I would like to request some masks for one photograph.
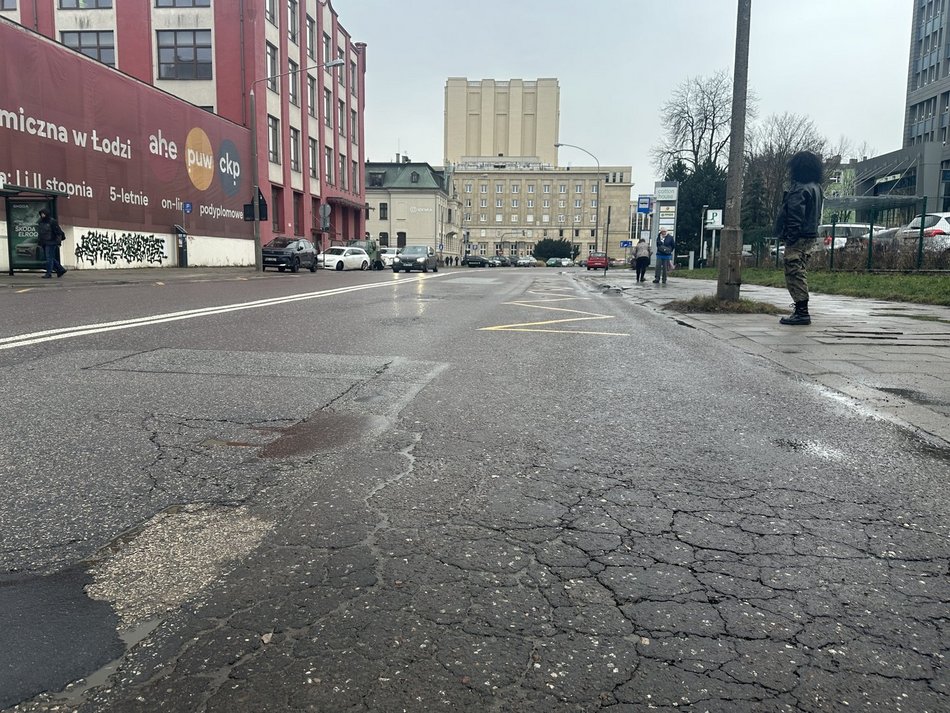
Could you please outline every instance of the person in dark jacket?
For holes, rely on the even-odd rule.
[[[812,152],[804,151],[795,154],[787,161],[791,184],[784,196],[782,207],[776,220],[775,235],[785,243],[784,266],[786,285],[795,305],[794,313],[779,320],[782,325],[809,325],[811,321],[808,307],[809,295],[807,280],[807,267],[810,255],[816,246],[823,199],[822,187],[823,171],[822,159]]]
[[[54,269],[58,277],[62,277],[67,271],[60,262],[60,246],[65,236],[57,221],[50,216],[48,210],[42,208],[39,212],[39,220],[37,224],[38,244],[43,248],[46,262],[46,271],[43,278],[51,278]]]
[[[657,240],[655,276],[653,283],[667,283],[667,274],[672,261],[675,248],[675,238],[664,228],[660,228]]]

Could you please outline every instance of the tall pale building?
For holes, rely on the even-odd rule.
[[[461,162],[464,157],[536,157],[543,164],[556,165],[559,118],[559,86],[557,78],[543,78],[535,80],[510,79],[505,81],[489,79],[471,81],[465,78],[454,77],[447,80],[445,90],[444,158],[447,164]]]

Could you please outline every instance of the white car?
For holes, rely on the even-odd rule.
[[[368,254],[363,248],[335,246],[329,248],[317,256],[317,262],[320,267],[339,271],[350,269],[368,270],[370,264],[370,259]]]
[[[380,258],[382,261],[385,268],[392,268],[393,258],[401,252],[401,248],[391,247],[384,247],[379,249]]]

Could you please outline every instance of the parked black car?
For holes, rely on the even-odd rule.
[[[288,269],[294,273],[298,272],[301,266],[307,267],[311,272],[315,272],[317,268],[317,252],[315,246],[307,239],[284,236],[278,236],[262,247],[262,271],[269,267],[276,267],[280,273]]]
[[[469,267],[489,267],[490,263],[489,259],[480,255],[469,255],[464,258],[463,263]]]

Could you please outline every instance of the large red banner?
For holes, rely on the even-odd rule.
[[[86,227],[172,233],[174,224],[184,224],[189,234],[252,239],[252,224],[243,221],[243,204],[250,201],[250,131],[110,68],[13,23],[0,19],[0,46],[4,57],[0,65],[0,183],[68,194],[57,203],[62,223]]]

